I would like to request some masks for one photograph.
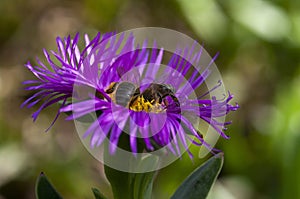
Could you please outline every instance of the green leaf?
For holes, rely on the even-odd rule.
[[[95,199],[106,199],[106,197],[102,194],[101,193],[98,189],[94,188],[92,188],[93,193],[95,197]]]
[[[38,178],[36,184],[36,189],[35,187],[36,194],[36,198],[39,199],[62,199],[62,198],[58,192],[55,189],[49,181],[43,172],[42,171]]]
[[[189,176],[184,181],[175,192],[171,198],[172,199],[205,199],[207,196],[219,173],[220,173],[223,163],[223,153],[219,153],[211,158],[199,167]]]

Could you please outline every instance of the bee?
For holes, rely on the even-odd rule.
[[[112,82],[106,91],[107,94],[109,94],[113,102],[117,104],[128,108],[135,111],[159,112],[165,109],[168,105],[166,97],[169,96],[173,99],[175,103],[179,106],[178,100],[174,94],[174,89],[171,85],[165,84],[152,83],[142,92],[140,92],[140,88],[134,84],[129,82]]]
[[[139,90],[135,84],[128,82],[112,82],[109,87],[106,91],[106,93],[110,95],[111,99],[117,104],[126,107],[128,107],[129,102],[130,102],[132,97],[137,95],[139,94]]]

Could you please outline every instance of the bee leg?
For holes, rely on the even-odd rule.
[[[116,89],[116,88],[119,83],[115,82],[112,82],[109,86],[107,90],[105,91],[108,95],[109,94],[113,93]]]

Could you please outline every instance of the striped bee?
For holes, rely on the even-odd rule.
[[[163,110],[168,106],[168,103],[165,97],[170,96],[178,105],[178,100],[174,94],[174,88],[170,85],[164,84],[152,83],[142,92],[140,92],[140,88],[134,84],[129,82],[124,81],[124,82],[112,82],[106,91],[107,94],[109,94],[113,102],[117,104],[128,108],[135,111],[157,112],[161,112]]]

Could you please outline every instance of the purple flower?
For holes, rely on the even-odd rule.
[[[165,53],[162,49],[157,48],[155,42],[149,50],[146,40],[143,44],[136,44],[133,35],[126,38],[122,33],[118,38],[112,33],[102,35],[98,34],[91,42],[85,35],[85,46],[81,52],[79,48],[79,34],[73,38],[57,39],[58,52],[51,51],[51,55],[44,49],[44,53],[48,64],[44,64],[37,58],[38,66],[32,66],[29,62],[25,65],[39,79],[23,82],[28,85],[27,89],[37,92],[22,104],[32,107],[44,98],[44,102],[33,115],[34,121],[42,110],[51,105],[61,102],[61,106],[56,117],[62,112],[69,112],[73,113],[66,119],[76,120],[93,113],[97,116],[84,134],[84,138],[90,137],[90,147],[100,146],[107,137],[110,141],[109,150],[111,154],[115,153],[121,135],[127,133],[131,151],[135,154],[138,150],[140,141],[143,142],[144,150],[153,151],[166,146],[173,154],[181,154],[182,148],[192,155],[188,149],[190,143],[201,145],[211,148],[205,141],[197,129],[197,125],[200,119],[210,125],[224,138],[229,138],[223,131],[228,123],[218,122],[218,118],[223,117],[231,111],[238,109],[238,105],[230,105],[229,101],[234,97],[230,94],[223,99],[209,98],[209,91],[198,98],[196,91],[204,82],[210,74],[210,65],[214,60],[200,73],[188,60],[193,60],[193,64],[199,63],[202,51],[196,52],[192,49],[184,49],[182,57],[180,50],[171,57],[170,61],[164,64],[163,60]],[[218,89],[221,83],[217,83],[213,89]]]

